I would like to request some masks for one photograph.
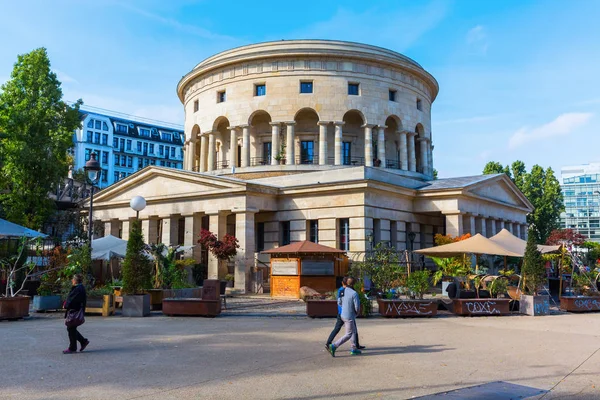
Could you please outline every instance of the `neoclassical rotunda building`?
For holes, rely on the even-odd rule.
[[[348,251],[351,257],[359,257],[379,242],[386,242],[400,250],[432,246],[435,233],[458,235],[468,232],[491,236],[504,227],[524,238],[527,215],[533,207],[505,174],[433,180],[433,136],[431,126],[431,109],[439,88],[433,76],[410,58],[383,48],[357,43],[320,40],[292,40],[255,44],[232,49],[205,59],[184,76],[176,87],[185,111],[184,171],[151,165],[96,195],[94,217],[105,222],[105,232],[127,238],[134,211],[128,208],[132,196],[143,195],[149,204],[140,214],[146,241],[153,243],[194,245],[201,228],[209,229],[220,237],[227,233],[234,234],[241,244],[236,259],[226,266],[198,246],[193,249],[196,260],[207,265],[208,277],[222,277],[229,272],[234,273],[236,289],[251,290],[256,268],[265,261],[259,252],[305,239]]]

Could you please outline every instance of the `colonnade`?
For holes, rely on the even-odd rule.
[[[431,140],[415,132],[404,130],[397,131],[394,138],[386,137],[385,130],[388,126],[382,125],[365,124],[360,127],[364,130],[364,165],[369,167],[376,166],[387,167],[385,140],[397,140],[399,147],[399,168],[403,170],[423,173],[427,175],[433,175],[430,160],[432,152]],[[209,172],[218,168],[215,162],[216,146],[215,136],[220,134],[219,130],[204,133],[198,137],[193,137],[185,142],[185,169],[203,172]],[[328,128],[329,124],[334,124],[334,158],[333,165],[344,165],[343,152],[344,127],[345,121],[319,121],[318,146],[319,151],[318,165],[328,165]],[[280,133],[285,128],[286,145],[284,157],[288,166],[297,164],[294,145],[288,145],[295,142],[295,121],[284,122],[271,122],[271,159],[266,161],[273,165],[279,165]],[[229,157],[233,164],[237,164],[238,138],[241,133],[242,141],[240,163],[239,167],[245,168],[250,166],[250,125],[242,125],[229,128]],[[375,135],[377,143],[377,154],[373,154],[373,139]],[[420,154],[416,154],[416,140],[420,143]],[[200,154],[196,154],[198,141],[200,141]]]
[[[487,217],[458,211],[456,212],[444,213],[446,221],[446,234],[454,236],[460,236],[469,233],[473,236],[478,233],[485,237],[489,238],[495,235],[503,229],[507,229],[512,234],[524,240],[527,240],[527,224],[491,217]]]

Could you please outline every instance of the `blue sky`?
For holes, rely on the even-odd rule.
[[[505,164],[521,158],[529,168],[535,163],[558,170],[563,166],[600,160],[600,2],[589,0],[556,0],[536,1],[516,0],[400,1],[304,1],[300,2],[155,0],[90,1],[55,0],[51,1],[5,1],[0,4],[0,38],[0,82],[7,80],[17,55],[41,46],[48,49],[54,69],[63,83],[65,100],[81,98],[89,105],[176,123],[183,123],[183,110],[175,91],[178,80],[202,59],[228,48],[260,41],[301,38],[337,39],[355,41],[386,47],[411,57],[435,76],[441,87],[432,110],[434,161],[441,177],[479,174],[487,161],[496,160]]]

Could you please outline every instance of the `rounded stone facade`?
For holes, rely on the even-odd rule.
[[[222,52],[203,61],[180,80],[177,91],[185,109],[185,169],[203,172],[229,173],[234,166],[239,173],[263,170],[277,166],[277,170],[294,169],[314,169],[362,165],[393,169],[397,172],[422,179],[431,179],[433,170],[431,131],[431,105],[439,91],[437,81],[416,62],[396,52],[373,46],[349,42],[318,40],[290,40],[249,45]]]

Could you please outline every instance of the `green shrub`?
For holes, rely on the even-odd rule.
[[[140,220],[136,220],[132,222],[129,240],[128,239],[126,256],[122,266],[123,286],[123,294],[142,294],[144,290],[151,287],[151,281],[152,265],[145,252],[146,247],[144,243]]]
[[[424,294],[429,290],[430,284],[430,270],[424,270],[422,271],[417,271],[413,272],[408,276],[407,281],[407,286],[410,292],[417,298],[422,299]]]

